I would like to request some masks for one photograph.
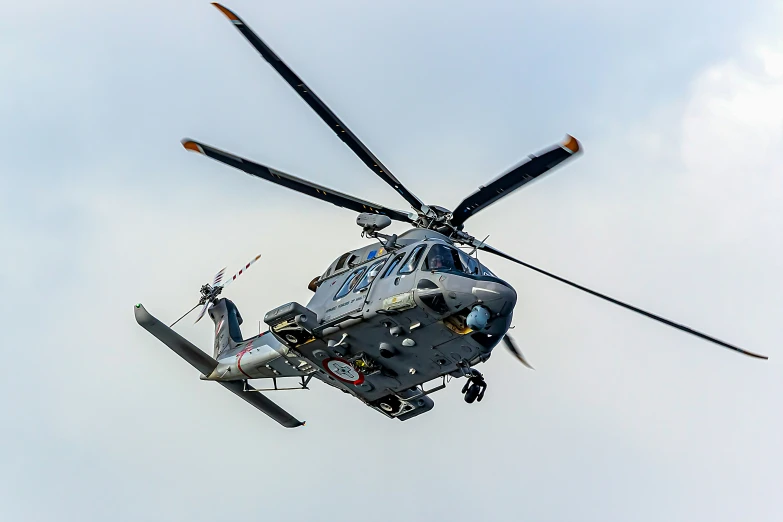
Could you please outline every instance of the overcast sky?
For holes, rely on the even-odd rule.
[[[616,0],[527,2],[231,1],[230,6],[292,67],[410,189],[430,204],[453,207],[466,195],[524,157],[573,134],[584,144],[584,156],[470,219],[468,232],[521,259],[769,357],[769,362],[751,359],[668,328],[499,259],[481,258],[519,291],[513,334],[536,371],[522,367],[500,347],[481,369],[490,384],[482,404],[464,404],[457,381],[434,395],[435,409],[409,422],[392,421],[326,385],[272,396],[308,426],[288,431],[210,382],[136,324],[131,309],[139,301],[163,321],[172,321],[196,303],[199,287],[224,265],[232,273],[259,252],[263,258],[227,292],[245,317],[244,334],[252,335],[266,311],[288,301],[308,302],[307,283],[345,250],[363,245],[353,213],[255,179],[180,147],[187,136],[378,203],[405,210],[407,205],[340,142],[217,10],[204,1],[70,2],[4,2],[0,19],[0,214],[4,375],[0,382],[0,520],[315,520],[776,521],[783,518],[782,371],[783,250],[783,46],[780,2],[664,1],[636,5]],[[189,319],[178,329],[208,351],[212,327]]]

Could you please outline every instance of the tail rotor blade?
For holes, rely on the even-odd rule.
[[[503,337],[503,341],[510,352],[524,365],[532,370],[535,370],[525,359],[523,355],[516,345],[515,341],[507,334]]]
[[[200,320],[205,314],[207,310],[211,303],[212,302],[208,301],[204,303],[202,308],[197,318],[194,323],[194,324],[199,322]]]
[[[233,275],[231,279],[227,279],[224,284],[219,283],[215,286],[221,286],[224,288],[230,284],[234,281],[261,257],[260,254],[256,256],[241,269],[237,273]]]
[[[224,288],[234,281],[262,256],[257,255],[241,269],[229,279],[224,280],[225,267],[218,271],[213,280],[212,285],[204,285],[201,290],[202,294],[201,301],[198,303],[203,305],[200,312],[195,322],[196,324],[202,319],[210,305],[215,301]]]
[[[227,267],[223,267],[215,276],[212,285],[214,287],[219,286],[222,281],[226,268]]]

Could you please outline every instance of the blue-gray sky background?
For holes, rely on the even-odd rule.
[[[192,306],[201,285],[223,266],[236,270],[258,252],[264,257],[230,291],[252,333],[267,310],[291,300],[307,303],[309,281],[345,250],[363,244],[352,213],[255,179],[181,148],[180,138],[191,137],[366,199],[404,210],[405,202],[365,168],[207,1],[130,2],[4,2],[0,24],[0,212],[4,375],[0,382],[0,517],[4,520],[339,520],[358,517],[379,520],[693,521],[781,520],[783,455],[780,399],[783,292],[783,41],[780,2],[566,2],[259,2],[235,0],[228,4],[312,87],[390,169],[426,202],[450,207],[510,165],[571,133],[583,142],[584,156],[472,218],[469,232],[520,258],[772,358],[755,361],[644,319],[502,260],[482,258],[520,292],[513,333],[537,371],[528,371],[500,348],[482,369],[491,385],[482,404],[465,405],[456,382],[434,396],[435,410],[410,422],[396,423],[318,382],[308,391],[273,396],[307,424],[287,431],[199,375],[135,323],[131,306],[138,301],[163,320],[172,320]],[[179,330],[202,347],[210,346],[211,327],[189,320]]]

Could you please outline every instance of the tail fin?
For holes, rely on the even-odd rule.
[[[235,348],[237,344],[243,342],[240,326],[243,321],[241,316],[235,304],[230,299],[222,298],[215,302],[208,312],[215,325],[215,330],[213,356],[216,360],[223,353],[231,349]]]

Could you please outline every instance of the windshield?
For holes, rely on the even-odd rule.
[[[487,267],[482,264],[475,258],[462,251],[450,246],[440,244],[436,244],[430,249],[425,260],[424,269],[434,271],[449,270],[463,272],[473,275],[483,275],[498,278]]]
[[[461,261],[457,250],[453,248],[444,245],[436,244],[430,250],[426,259],[426,269],[435,271],[448,270],[452,270],[463,271]]]
[[[416,268],[422,255],[426,245],[422,245],[417,247],[412,251],[407,260],[400,270],[398,274],[405,274],[413,272]]]
[[[488,269],[485,265],[482,264],[480,265],[481,269],[481,274],[484,275],[496,278],[498,277]]]
[[[477,275],[481,273],[478,261],[461,250],[458,251],[464,271],[468,273],[473,275]]]

